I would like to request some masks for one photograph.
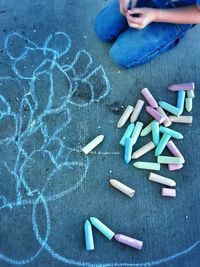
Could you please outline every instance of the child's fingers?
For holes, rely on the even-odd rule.
[[[132,15],[135,14],[143,14],[143,9],[141,8],[134,8],[130,10],[128,10],[128,14]]]
[[[129,23],[129,25],[131,28],[140,29],[142,28],[141,25],[132,23]]]
[[[127,15],[127,19],[130,23],[135,24],[142,24],[143,23],[143,19],[140,17],[132,17],[131,15]]]

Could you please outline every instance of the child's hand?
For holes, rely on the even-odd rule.
[[[156,14],[155,9],[149,8],[133,8],[133,9],[126,12],[126,15],[127,21],[130,27],[138,29],[142,29],[144,28],[150,23],[156,20]],[[135,15],[136,15],[136,17],[132,16]]]
[[[130,0],[119,0],[120,9],[120,13],[125,16],[127,11],[128,11],[128,8]]]

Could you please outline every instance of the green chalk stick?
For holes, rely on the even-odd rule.
[[[163,164],[183,164],[185,162],[184,158],[180,157],[174,157],[162,156],[158,156],[157,161],[158,163]]]
[[[171,129],[169,128],[163,127],[165,126],[160,126],[160,131],[161,133],[165,133],[176,139],[183,139],[183,135],[179,132]]]
[[[156,157],[160,155],[161,155],[161,154],[165,148],[167,144],[171,137],[171,136],[165,133],[164,133],[155,151],[155,155]]]
[[[149,134],[152,130],[152,123],[153,121],[149,123],[141,132],[140,136],[144,137],[145,136]]]
[[[155,145],[156,147],[159,143],[160,139],[159,124],[157,121],[153,121],[151,125],[152,125],[152,134],[153,142]]]
[[[130,138],[130,137],[132,134],[135,127],[135,125],[136,124],[133,123],[129,124],[121,139],[119,143],[120,145],[125,146],[125,142],[126,138]]]
[[[187,97],[190,98],[195,98],[195,95],[194,90],[188,90],[187,93]]]
[[[178,116],[181,114],[181,110],[174,106],[168,103],[163,101],[159,101],[159,104],[162,108],[175,115]]]
[[[135,167],[141,169],[152,170],[159,171],[160,169],[160,165],[159,163],[147,162],[143,162],[137,161],[139,162],[136,162],[132,165]]]
[[[185,101],[185,107],[188,112],[191,112],[192,110],[192,98],[186,98]]]
[[[134,145],[137,141],[143,126],[143,123],[138,121],[138,123],[137,121],[133,132],[131,138],[133,139],[133,143]]]

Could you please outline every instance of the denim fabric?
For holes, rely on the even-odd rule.
[[[102,41],[111,42],[114,42],[109,52],[112,59],[116,64],[123,68],[133,68],[136,66],[141,65],[150,61],[157,56],[166,51],[169,50],[178,44],[180,40],[185,34],[187,30],[193,26],[191,25],[180,25],[165,23],[151,23],[141,30],[134,29],[129,27],[125,17],[120,14],[119,9],[119,0],[115,0],[105,7],[96,18],[95,29],[97,35]],[[138,7],[158,7],[157,2],[166,4],[161,8],[170,8],[174,6],[167,4],[168,0],[159,1],[157,0],[138,0]]]

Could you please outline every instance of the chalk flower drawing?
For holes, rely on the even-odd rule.
[[[71,46],[71,39],[65,32],[57,32],[47,38],[43,46],[39,46],[35,43],[17,33],[12,33],[7,36],[5,42],[5,50],[11,62],[11,66],[15,77],[0,77],[0,168],[11,188],[15,189],[15,195],[11,194],[2,185],[0,189],[0,211],[7,209],[13,209],[27,205],[32,205],[32,226],[35,237],[39,244],[39,249],[28,259],[15,259],[0,253],[0,260],[16,265],[28,264],[36,258],[44,249],[58,260],[70,265],[89,266],[151,266],[172,260],[177,257],[187,253],[199,244],[199,240],[187,249],[172,256],[160,260],[142,263],[116,263],[94,264],[68,259],[56,252],[48,243],[48,239],[51,233],[51,223],[49,214],[48,203],[69,194],[80,186],[87,174],[89,163],[88,156],[79,157],[79,146],[75,149],[66,146],[60,134],[65,128],[69,127],[72,120],[71,109],[74,105],[81,109],[94,102],[98,102],[108,94],[111,89],[106,74],[101,64],[91,72],[92,56],[85,50],[78,51],[73,61],[66,64],[61,64],[61,58],[66,55]],[[61,187],[59,192],[52,192],[48,195],[48,188],[54,188],[51,183],[56,182],[62,172],[75,177],[74,181],[70,185],[66,182],[66,188]],[[38,204],[43,205],[46,219],[46,225],[45,236],[41,236],[37,222],[36,213]],[[63,89],[57,87],[57,79],[62,79],[66,85]],[[13,158],[6,159],[5,152],[12,151]],[[101,90],[95,87],[95,82],[99,79]],[[83,91],[87,98],[79,98]],[[76,176],[75,170],[79,169],[79,177]],[[57,117],[59,117],[59,123],[56,125]],[[57,48],[54,43],[60,44]],[[61,42],[55,42],[56,38]],[[81,61],[81,65],[77,63]]]

